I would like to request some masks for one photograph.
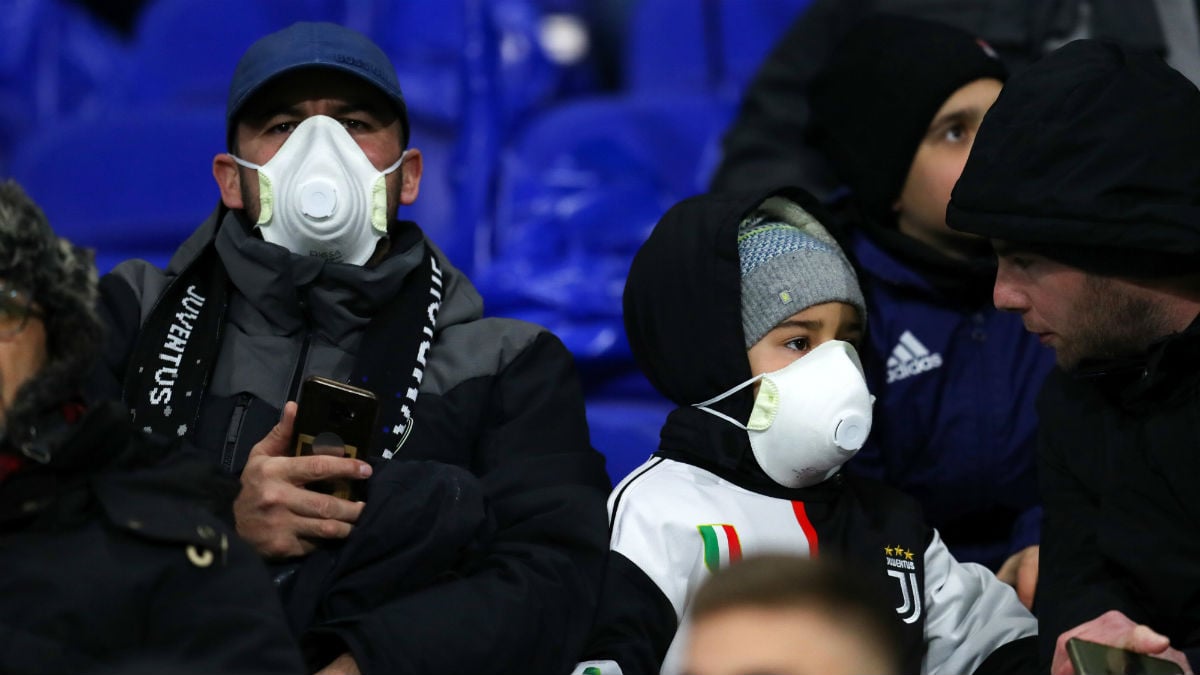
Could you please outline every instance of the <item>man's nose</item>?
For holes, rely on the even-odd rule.
[[[1002,261],[998,269],[993,289],[993,302],[996,308],[1004,311],[1023,312],[1028,306],[1027,297],[1017,284],[1011,279],[1011,275],[1006,272],[1005,265]]]

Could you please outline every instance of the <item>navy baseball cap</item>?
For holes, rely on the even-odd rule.
[[[404,147],[409,143],[409,126],[406,105],[393,64],[384,52],[368,38],[360,33],[337,24],[322,22],[298,22],[282,30],[262,37],[249,47],[238,63],[231,83],[226,115],[227,135],[231,138],[234,121],[246,102],[269,81],[294,70],[315,67],[336,69],[356,76],[377,88],[395,105],[400,118]]]

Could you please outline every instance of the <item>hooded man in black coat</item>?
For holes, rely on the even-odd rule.
[[[1200,660],[1200,508],[1193,496],[1200,463],[1200,236],[1200,91],[1154,54],[1083,39],[1065,46],[1011,79],[984,120],[947,212],[950,227],[991,238],[1000,260],[993,295],[997,307],[1020,313],[1026,328],[1055,351],[1057,366],[1039,397],[1039,469],[1045,516],[1037,601],[1043,655],[1056,675],[1073,672],[1065,651],[1066,639],[1075,637],[1169,658],[1189,672]]]

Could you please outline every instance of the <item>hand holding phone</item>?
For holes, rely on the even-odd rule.
[[[1077,675],[1183,675],[1185,671],[1177,664],[1168,660],[1119,648],[1070,637],[1066,643],[1067,652]]]
[[[311,376],[302,383],[295,427],[295,456],[326,455],[366,459],[377,416],[377,400],[373,392],[323,377]],[[319,481],[308,484],[309,489],[327,493],[343,499],[356,499],[361,497],[361,482],[342,478],[328,481]]]
[[[360,482],[372,474],[371,465],[360,460],[345,458],[330,458],[322,462],[315,462],[321,457],[294,457],[295,423],[298,405],[289,401],[284,407],[280,420],[252,449],[241,475],[242,488],[234,502],[234,514],[238,534],[267,559],[282,559],[308,554],[317,548],[322,540],[342,539],[350,535],[365,504],[314,492],[304,487],[314,481],[337,477]]]

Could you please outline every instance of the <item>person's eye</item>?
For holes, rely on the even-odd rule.
[[[961,141],[967,137],[968,131],[965,125],[961,124],[954,124],[946,128],[943,134],[943,139],[947,141],[956,143]]]
[[[810,348],[810,340],[806,337],[798,337],[788,340],[785,344],[786,348],[794,351],[807,352]]]
[[[29,312],[31,303],[27,298],[18,292],[14,291],[0,291],[0,321],[9,321],[18,319]]]
[[[347,131],[363,131],[369,129],[369,124],[362,120],[350,118],[344,118],[339,120]]]
[[[293,121],[287,121],[274,124],[268,127],[268,133],[275,134],[289,134],[296,128],[297,123]]]

